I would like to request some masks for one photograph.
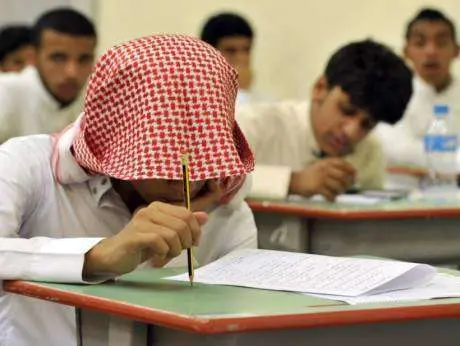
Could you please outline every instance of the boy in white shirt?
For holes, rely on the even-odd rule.
[[[35,49],[32,43],[32,31],[30,27],[23,25],[11,25],[0,28],[0,72],[19,72],[27,66],[35,64]]]
[[[306,197],[319,194],[330,200],[352,187],[363,189],[373,189],[382,188],[385,164],[378,141],[368,135],[378,122],[396,123],[401,117],[412,93],[411,74],[403,60],[386,47],[369,40],[347,44],[334,53],[328,62],[323,75],[315,84],[312,90],[310,103],[304,102],[285,102],[249,105],[240,109],[237,113],[237,120],[253,148],[256,160],[251,196],[262,198],[285,198],[289,193]]]
[[[100,281],[132,271],[140,264],[149,260],[157,266],[186,266],[183,250],[194,245],[197,260],[201,266],[239,248],[257,247],[257,234],[252,214],[244,201],[246,175],[254,168],[253,156],[234,118],[234,111],[237,88],[237,73],[218,52],[200,40],[180,35],[159,35],[133,40],[109,50],[98,62],[89,83],[84,111],[78,121],[58,136],[38,135],[12,139],[0,147],[0,280],[17,279],[64,282]],[[76,346],[74,308],[6,293],[0,293],[0,346],[31,346],[39,344],[50,346]],[[192,207],[191,213],[183,207],[183,191],[180,159],[183,154],[189,154]]]
[[[251,90],[253,79],[253,73],[251,65],[251,54],[255,37],[254,31],[249,21],[236,13],[224,12],[210,17],[203,26],[202,30],[200,34],[200,38],[214,47],[221,52],[230,64],[237,69],[238,73],[239,91],[237,97],[237,106],[260,100],[263,97],[255,93]]]
[[[82,14],[72,9],[60,8],[43,14],[32,27],[33,43],[36,53],[36,66],[27,67],[19,73],[0,74],[0,144],[11,138],[25,135],[60,131],[75,120],[82,109],[83,100],[81,94],[93,66],[97,38],[95,28],[92,22]]]
[[[433,118],[433,105],[438,104],[445,104],[450,106],[450,110],[453,117],[450,121],[450,125],[460,134],[460,83],[452,74],[452,65],[458,56],[459,48],[454,23],[440,11],[432,8],[424,8],[408,23],[405,36],[406,40],[404,48],[405,57],[412,67],[415,73],[413,80],[414,91],[407,109],[401,121],[393,126],[382,124],[377,127],[376,132],[382,143],[384,151],[390,166],[409,166],[426,167],[426,158],[424,154],[423,138],[428,127]]]

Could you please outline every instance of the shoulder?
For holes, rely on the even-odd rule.
[[[365,137],[356,147],[355,152],[356,155],[361,157],[372,158],[380,157],[381,156],[382,148],[381,142],[375,133],[371,133]]]
[[[37,73],[36,69],[32,67],[29,67],[18,73],[16,72],[12,72],[0,74],[0,87],[6,89],[11,88],[15,90],[19,90],[22,88],[26,87],[30,84],[30,80],[37,78]]]
[[[11,139],[0,145],[0,166],[4,169],[12,169],[15,167],[22,170],[26,167],[35,168],[39,165],[49,165],[52,149],[52,138],[48,135],[34,135],[30,136],[18,137]]]
[[[259,121],[265,124],[269,124],[269,123],[278,125],[287,124],[292,124],[293,121],[299,121],[307,118],[308,103],[304,101],[287,100],[289,101],[275,102],[254,102],[237,108],[236,115],[236,120],[243,123],[246,121]]]

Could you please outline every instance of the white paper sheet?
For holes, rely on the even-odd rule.
[[[275,290],[348,296],[357,296],[365,294],[409,288],[425,284],[437,273],[434,268],[428,265],[403,262],[368,259],[335,257],[267,250],[238,250],[226,256],[195,271],[195,282],[211,284],[219,284]],[[186,274],[168,278],[174,280],[188,281],[188,276]]]
[[[364,205],[373,205],[383,201],[383,198],[365,196],[357,194],[343,194],[336,197],[335,203],[339,204]],[[326,202],[326,199],[320,195],[316,195],[308,199],[309,200],[319,202]],[[308,200],[304,197],[295,195],[291,195],[287,198],[292,201]]]
[[[400,290],[372,295],[367,295],[356,297],[335,296],[329,295],[319,295],[315,294],[312,296],[329,299],[342,301],[352,305],[375,303],[410,301],[423,300],[438,298],[460,297],[460,277],[439,273],[426,285],[410,289]]]

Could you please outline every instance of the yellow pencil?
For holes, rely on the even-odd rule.
[[[189,164],[188,159],[188,154],[183,154],[181,158],[182,174],[183,178],[183,182],[185,206],[188,210],[191,210],[190,189]],[[192,247],[187,248],[187,258],[188,274],[191,286],[193,286],[194,274],[193,251]]]

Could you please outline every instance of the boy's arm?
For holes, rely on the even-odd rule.
[[[385,156],[379,141],[374,136],[369,136],[362,144],[361,149],[364,150],[362,155],[359,160],[359,167],[356,167],[357,171],[357,179],[356,184],[359,189],[383,189],[386,172],[386,163]]]
[[[39,192],[41,188],[41,175],[38,166],[34,165],[35,158],[27,159],[27,146],[21,147],[10,142],[0,147],[0,276],[0,280],[15,279],[67,282],[83,282],[82,275],[85,253],[101,240],[98,238],[72,238],[56,239],[44,237],[20,238],[20,228],[27,215],[33,213],[36,206],[40,201]],[[28,165],[23,163],[28,161]]]
[[[266,198],[281,199],[285,198],[288,194],[290,179],[292,171],[290,167],[281,165],[269,165],[257,162],[263,161],[263,152],[272,151],[270,148],[274,145],[272,139],[283,125],[277,104],[275,103],[262,103],[245,106],[238,109],[236,116],[237,121],[242,131],[249,143],[256,159],[256,165],[253,173],[252,186],[248,197],[259,198]]]
[[[4,80],[0,78],[0,144],[5,142],[11,138],[19,135],[16,131],[18,124],[21,120],[21,114],[19,114],[19,104],[15,104],[15,100],[12,94],[13,89],[10,90],[8,83]],[[21,97],[27,97],[27,95],[21,95]]]

